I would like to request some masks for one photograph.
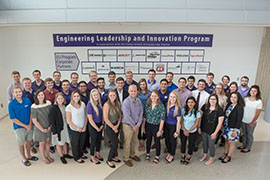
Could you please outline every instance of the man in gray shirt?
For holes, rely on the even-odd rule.
[[[11,102],[13,99],[14,98],[12,93],[12,89],[15,87],[21,87],[21,89],[23,89],[23,85],[20,81],[20,73],[17,71],[13,71],[11,75],[12,75],[13,81],[13,83],[9,86],[7,91],[8,95],[8,102]]]
[[[130,96],[126,98],[122,104],[123,117],[122,119],[124,138],[124,151],[123,158],[126,165],[130,167],[133,166],[132,161],[128,158],[130,158],[138,162],[140,159],[139,157],[135,155],[135,147],[137,142],[138,130],[142,122],[143,112],[143,107],[141,102],[139,98],[136,97],[137,93],[137,86],[135,85],[130,85],[128,91]]]

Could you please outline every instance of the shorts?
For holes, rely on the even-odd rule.
[[[24,145],[26,141],[32,141],[33,137],[33,130],[32,130],[28,132],[27,133],[25,128],[19,128],[15,130],[15,134],[17,143],[19,146],[23,146]]]

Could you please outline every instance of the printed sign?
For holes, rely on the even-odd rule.
[[[78,57],[76,53],[74,52],[58,52],[56,53],[55,54],[55,62],[56,70],[59,71],[77,71],[79,63],[80,62]]]

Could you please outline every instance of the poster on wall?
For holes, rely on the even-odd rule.
[[[90,34],[79,33],[77,34],[53,34],[53,40],[55,49],[63,49],[66,47],[73,47],[75,52],[77,48],[85,48],[88,60],[81,60],[81,74],[88,74],[90,70],[95,70],[100,74],[106,74],[110,71],[114,71],[119,74],[123,74],[128,71],[131,71],[135,74],[147,74],[149,69],[155,69],[158,74],[165,74],[170,71],[176,74],[207,74],[210,70],[210,61],[205,61],[205,47],[212,47],[213,39],[213,34],[147,34],[108,33]],[[60,52],[55,52],[55,60],[56,68],[71,71],[77,70],[76,63],[80,61],[76,53],[70,52],[69,57],[64,60],[59,59]]]

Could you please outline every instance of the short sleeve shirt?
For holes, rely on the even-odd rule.
[[[262,109],[262,101],[260,100],[252,101],[251,102],[247,96],[244,100],[245,100],[244,114],[243,117],[242,122],[247,123],[247,124],[251,123],[256,113],[257,108],[258,109]]]
[[[75,124],[78,128],[82,128],[84,127],[85,119],[86,118],[85,115],[85,105],[82,101],[81,104],[80,108],[76,108],[71,104],[69,104],[66,108],[66,112],[70,112],[71,114],[71,122]],[[70,126],[69,126],[72,130],[76,130]]]
[[[163,104],[162,104],[155,106],[153,110],[152,109],[152,105],[150,105],[146,104],[145,107],[145,111],[144,115],[146,119],[146,122],[152,124],[156,125],[160,124],[161,120],[165,120],[165,108]]]
[[[98,106],[97,104],[98,112],[99,112],[97,116],[97,114],[96,111],[95,111],[93,106],[90,101],[89,101],[87,105],[87,114],[91,114],[93,118],[93,121],[96,123],[101,123],[102,119],[102,109],[99,104]]]
[[[169,113],[166,115],[165,119],[165,123],[172,125],[176,125],[177,123],[177,117],[181,117],[181,108],[178,108],[178,112],[176,116],[174,116],[175,106],[173,106],[169,109]]]
[[[190,114],[189,112],[186,116],[185,113],[185,109],[182,109],[183,121],[184,126],[186,130],[187,130],[191,129],[194,125],[198,117],[199,119],[201,116],[199,110],[194,116],[194,109]],[[197,131],[197,127],[195,128],[190,132],[193,133]]]

